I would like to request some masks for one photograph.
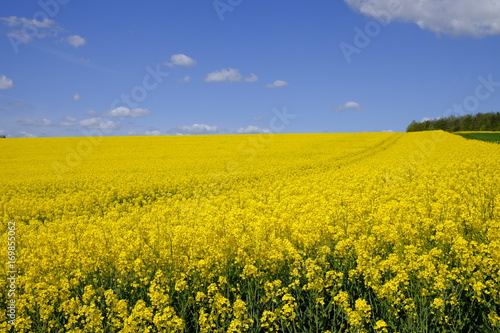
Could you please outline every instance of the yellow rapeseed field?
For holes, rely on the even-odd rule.
[[[500,332],[500,145],[464,139],[441,131],[410,133],[306,134],[6,139],[0,140],[0,179],[1,253],[6,270],[1,270],[0,331],[33,332],[475,332]]]

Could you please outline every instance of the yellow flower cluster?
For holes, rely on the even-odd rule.
[[[8,331],[14,322],[16,332],[420,332],[500,331],[500,145],[463,139],[440,131],[410,133],[306,134],[273,134],[224,136],[12,139],[0,140],[0,236],[4,245],[9,235],[8,222],[15,222],[15,297],[0,292],[0,331]],[[10,321],[7,304],[15,299],[15,321]],[[2,258],[8,258],[8,247],[1,247]],[[7,283],[8,273],[2,270],[0,278]]]

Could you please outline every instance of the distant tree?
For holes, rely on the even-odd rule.
[[[484,120],[484,117],[482,113],[477,113],[475,117],[474,119],[475,119],[474,131],[478,131],[481,130],[481,127]]]
[[[4,135],[0,135],[0,138],[6,138],[6,136]]]
[[[492,114],[492,126],[493,130],[498,130],[500,126],[500,112],[497,112]]]
[[[451,124],[451,131],[456,132],[456,131],[460,131],[460,125],[461,123],[460,118],[454,117],[452,117]]]
[[[441,130],[448,131],[448,127],[447,120],[443,118],[439,119],[434,123],[434,128],[438,130]]]
[[[422,130],[426,131],[424,130],[429,130],[430,127],[432,123],[430,123],[432,122],[428,120],[426,121],[425,121],[421,124],[423,124],[422,129]]]
[[[496,131],[500,130],[500,112],[492,113],[479,113],[475,115],[467,115],[459,117],[453,116],[419,122],[413,121],[407,128],[407,132],[434,130],[442,130],[451,132],[462,131]]]
[[[468,131],[472,131],[474,122],[472,117],[471,115],[467,115],[461,118],[461,125],[459,126],[459,130]]]
[[[409,124],[406,130],[407,132],[411,132],[420,131],[421,129],[420,123],[419,123],[414,120],[413,120],[410,125]]]

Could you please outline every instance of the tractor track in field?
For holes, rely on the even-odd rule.
[[[396,133],[383,140],[372,146],[367,147],[357,152],[323,160],[320,165],[316,164],[309,164],[301,166],[300,169],[303,171],[309,171],[315,169],[315,172],[325,172],[330,171],[334,169],[339,169],[346,166],[376,155],[388,149],[396,144],[400,140],[404,133]]]
[[[394,145],[400,140],[404,133],[397,133],[383,140],[377,144],[373,146],[367,148],[353,154],[349,154],[335,159],[335,161],[340,161],[339,167],[351,164],[378,154],[388,149]]]

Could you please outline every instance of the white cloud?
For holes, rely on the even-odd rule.
[[[159,130],[152,129],[144,132],[136,130],[132,130],[128,131],[128,135],[135,136],[144,136],[142,135],[149,136],[156,136],[163,135],[161,131]]]
[[[0,130],[0,135],[3,135],[7,137],[11,137],[28,138],[34,138],[38,136],[34,134],[26,131],[12,132],[7,132],[3,130]]]
[[[285,81],[281,80],[276,80],[276,81],[270,84],[267,84],[267,87],[270,88],[277,88],[286,86],[289,84]]]
[[[249,77],[245,77],[244,80],[248,82],[255,82],[259,79],[258,78],[254,73],[251,73]]]
[[[65,40],[67,43],[76,48],[82,46],[86,44],[86,40],[80,36],[78,35],[71,35],[73,36],[68,36]]]
[[[63,28],[54,21],[46,17],[41,20],[31,19],[15,16],[11,16],[9,17],[0,17],[0,21],[9,28],[7,35],[12,42],[16,43],[12,45],[16,51],[18,50],[17,44],[22,43],[28,43],[33,41],[36,39],[40,39],[48,37],[55,38],[76,48],[85,44],[86,40],[82,37],[78,35],[68,35],[68,31]]]
[[[11,89],[13,86],[13,80],[4,75],[0,75],[0,90],[3,89]]]
[[[145,132],[144,135],[153,136],[163,135],[162,134],[159,130],[149,130]]]
[[[240,128],[235,132],[238,134],[265,133],[272,133],[272,131],[270,129],[257,127],[258,126],[249,125],[249,126],[241,128]]]
[[[264,118],[260,116],[257,116],[252,119],[255,121],[262,121]]]
[[[83,120],[79,122],[81,126],[86,127],[90,127],[94,128],[99,127],[100,121],[101,123],[101,118],[89,118],[84,120]]]
[[[343,110],[352,109],[358,111],[363,111],[363,108],[356,102],[350,101],[340,105],[334,109],[333,108],[333,112],[339,113],[345,111]]]
[[[27,43],[33,41],[33,38],[31,37],[38,37],[36,36],[32,36],[25,33],[20,30],[13,30],[9,32],[8,31],[7,36],[8,38],[17,42],[18,41],[22,43]],[[45,36],[39,36],[39,38],[43,38]]]
[[[167,63],[164,64],[167,66],[171,66],[169,67],[178,66],[191,67],[197,64],[196,60],[193,59],[186,55],[182,54],[175,54],[171,56],[171,62]]]
[[[11,16],[9,17],[2,17],[1,16],[0,21],[3,21],[5,25],[9,27],[13,27],[17,26],[21,24],[20,18],[19,18],[15,16]]]
[[[23,17],[11,16],[9,17],[4,17],[0,18],[1,21],[4,21],[6,26],[11,27],[16,27],[22,25],[31,25],[37,28],[48,28],[54,25],[55,23],[54,21],[47,18],[45,18],[41,21],[33,19],[28,19]]]
[[[75,125],[76,121],[76,119],[71,117],[67,117],[61,122],[59,122],[59,126],[71,126]]]
[[[73,100],[77,101],[81,99],[79,98],[81,98],[79,94],[73,94]]]
[[[228,69],[224,69],[207,74],[206,78],[205,79],[206,82],[221,82],[226,81],[233,82],[237,82],[241,81],[242,77],[242,75],[240,74],[238,69],[230,68]]]
[[[27,43],[34,40],[34,38],[43,38],[49,36],[56,36],[62,29],[53,20],[46,18],[42,20],[29,19],[24,17],[11,16],[9,17],[4,17],[0,18],[8,28],[13,28],[6,34],[10,38],[19,41],[23,43]]]
[[[178,135],[179,134],[207,134],[220,132],[217,126],[208,125],[204,124],[192,124],[194,125],[181,126],[177,127],[172,130]]]
[[[93,116],[97,115],[97,112],[93,110],[89,110],[85,112],[86,115]]]
[[[120,123],[109,120],[103,120],[99,117],[95,118],[91,118],[80,121],[79,124],[84,127],[105,130],[112,130],[120,128]]]
[[[191,79],[190,80],[190,76],[185,76],[185,77],[179,80],[179,82],[184,83],[189,83]]]
[[[397,19],[417,24],[420,28],[432,31],[439,34],[445,34],[457,36],[461,35],[466,36],[481,37],[500,34],[500,2],[492,0],[442,0],[438,1],[434,0],[399,0],[396,2],[393,0],[344,0],[350,7],[366,15],[386,21],[389,19]]]
[[[18,133],[22,136],[20,137],[29,138],[33,138],[37,137],[36,135],[25,131],[21,131]]]
[[[441,117],[429,118],[430,117],[425,117],[420,121],[422,122],[429,121],[433,121],[441,119]]]
[[[140,108],[130,109],[126,107],[118,107],[116,108],[108,111],[104,113],[105,116],[112,117],[129,117],[134,118],[144,116],[150,114],[150,110]]]
[[[47,127],[52,125],[52,121],[48,120],[50,119],[42,118],[44,119],[23,119],[19,120],[19,124],[23,125],[24,126],[34,126]]]

